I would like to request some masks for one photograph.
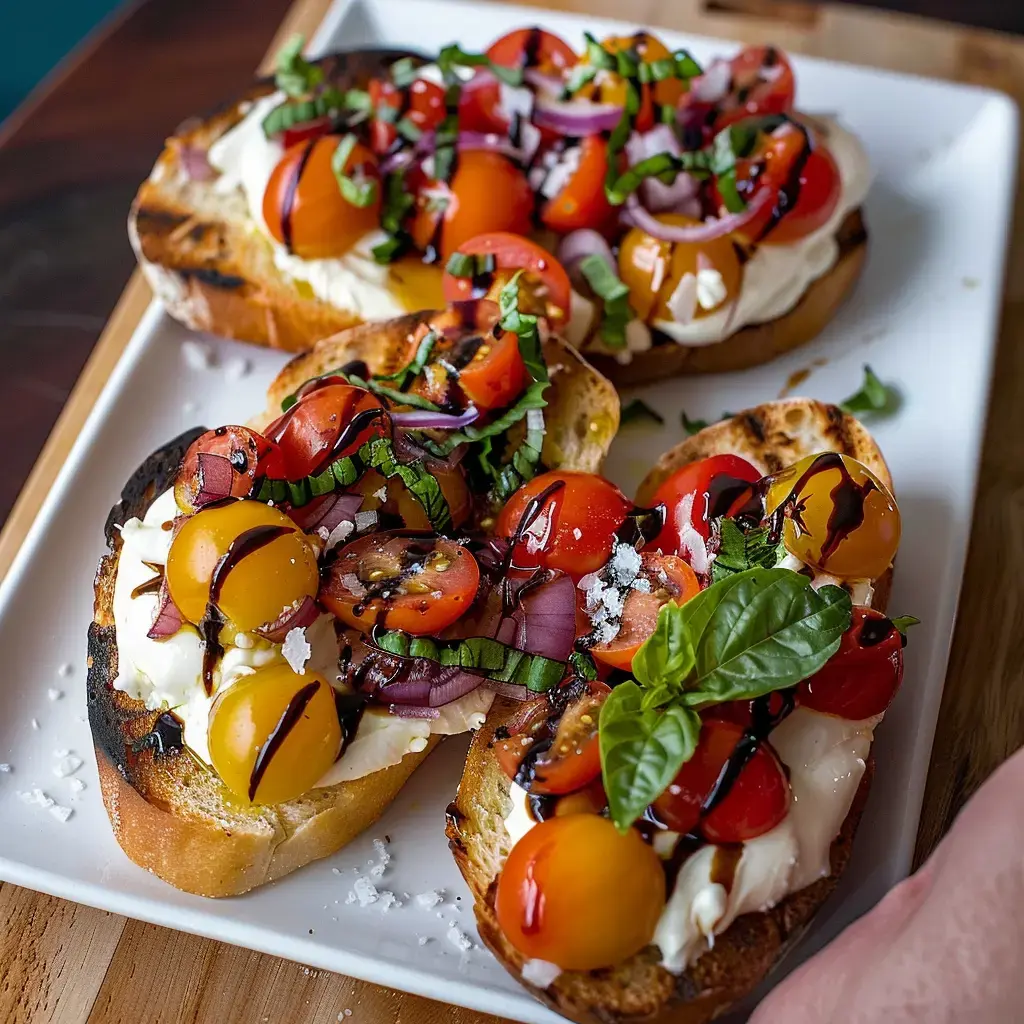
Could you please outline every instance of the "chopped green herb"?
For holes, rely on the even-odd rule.
[[[292,98],[298,98],[307,94],[324,80],[323,68],[306,60],[302,53],[305,41],[301,34],[295,34],[287,41],[278,53],[276,60],[275,77],[276,87]]]
[[[629,302],[629,290],[602,256],[593,252],[580,261],[578,268],[595,294],[602,302],[602,313],[598,334],[606,344],[613,348],[624,348],[626,344],[626,325],[636,316]]]
[[[854,415],[869,413],[888,414],[894,413],[899,407],[900,403],[899,391],[894,387],[885,385],[875,374],[869,365],[864,365],[864,382],[859,390],[840,403],[840,408],[849,414]]]
[[[899,616],[890,620],[899,633],[905,638],[910,627],[920,624],[921,620],[913,616]]]
[[[745,531],[734,519],[722,518],[719,523],[719,551],[712,565],[712,578],[715,583],[730,575],[753,568],[774,568],[786,555],[785,549],[780,538],[773,540],[767,527],[758,527]]]
[[[621,409],[620,421],[623,425],[633,422],[637,422],[645,420],[654,422],[658,424],[664,424],[664,417],[642,399],[635,398]]]
[[[378,184],[376,180],[362,176],[362,168],[356,168],[356,175],[346,175],[345,169],[357,141],[354,134],[348,132],[340,141],[331,158],[331,167],[342,195],[348,203],[355,207],[364,208],[373,204],[378,199]]]
[[[416,63],[412,57],[404,57],[394,62],[390,68],[390,72],[392,81],[397,88],[402,89],[406,88],[411,85],[416,78],[417,74],[417,67]]]

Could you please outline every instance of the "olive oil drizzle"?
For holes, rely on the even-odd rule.
[[[248,787],[248,799],[254,801],[255,794],[272,759],[301,717],[320,685],[320,680],[313,680],[297,692],[292,698],[265,742],[258,750]]]

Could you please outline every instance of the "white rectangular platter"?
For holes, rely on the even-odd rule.
[[[182,354],[190,335],[153,306],[138,326],[0,590],[0,647],[5,662],[0,700],[0,776],[0,878],[63,897],[520,1021],[550,1024],[558,1018],[528,997],[478,943],[467,893],[446,847],[443,811],[457,784],[466,741],[452,739],[432,756],[375,829],[339,854],[243,898],[213,902],[178,892],[131,864],[116,846],[100,801],[84,707],[85,635],[91,616],[93,571],[102,546],[102,524],[124,481],[149,452],[187,427],[242,421],[264,404],[264,388],[285,358],[279,354],[207,338],[212,366],[197,370]],[[817,341],[772,364],[740,375],[666,381],[643,394],[665,417],[664,427],[626,426],[613,448],[606,473],[630,492],[659,453],[681,439],[680,412],[709,419],[779,395],[794,372],[811,369],[801,392],[835,402],[858,388],[864,362],[902,390],[903,405],[897,416],[872,425],[892,468],[905,529],[891,607],[922,618],[908,649],[905,685],[878,735],[876,780],[850,869],[790,967],[864,911],[909,870],[967,545],[997,326],[1005,245],[1015,171],[1017,116],[1011,101],[993,92],[798,57],[799,106],[810,112],[834,112],[864,139],[877,174],[865,207],[871,238],[868,267],[853,299]],[[579,45],[584,28],[600,36],[638,27],[532,10],[440,0],[352,0],[335,6],[314,42],[318,50],[384,44],[432,49],[455,39],[477,49],[510,28],[538,22]],[[346,902],[356,875],[377,859],[371,840],[388,835],[392,860],[377,885],[394,893],[403,906]],[[699,60],[734,50],[732,44],[665,33],[666,43],[689,47]],[[417,905],[415,893],[441,888],[445,901],[429,911]],[[69,778],[54,773],[66,750],[85,761]],[[55,800],[57,809],[31,803],[34,789]],[[451,941],[453,926],[473,943],[467,952]],[[58,807],[74,810],[63,822]]]

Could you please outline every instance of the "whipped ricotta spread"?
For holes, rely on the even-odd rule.
[[[714,881],[713,866],[718,846],[705,845],[683,863],[651,941],[660,948],[663,966],[678,974],[694,963],[741,914],[768,910],[784,898],[830,873],[830,847],[850,809],[864,771],[874,729],[880,717],[863,721],[851,721],[799,707],[771,732],[769,740],[782,763],[788,768],[791,793],[789,813],[776,828],[743,844],[730,887]],[[510,788],[511,807],[504,825],[514,844],[536,823],[529,810],[527,792],[513,782]],[[656,852],[668,859],[679,836],[668,832],[657,835]]]
[[[113,607],[118,654],[118,675],[113,685],[152,709],[172,709],[183,722],[184,743],[205,763],[210,763],[207,735],[210,708],[216,695],[265,664],[285,661],[281,647],[249,634],[239,634],[215,666],[213,694],[207,697],[202,678],[203,646],[197,630],[187,625],[167,639],[151,640],[147,635],[156,613],[159,596],[148,592],[132,598],[132,591],[155,575],[147,563],[165,566],[173,534],[168,525],[179,512],[170,489],[155,499],[142,520],[133,517],[124,524],[113,597]],[[346,751],[317,784],[317,788],[356,779],[400,762],[405,755],[425,749],[430,734],[452,734],[479,728],[495,694],[482,687],[441,708],[437,719],[402,719],[380,710],[366,710]],[[311,653],[303,668],[318,672],[334,684],[338,684],[338,647],[331,616],[322,615],[304,631]]]
[[[361,239],[343,256],[327,259],[305,259],[291,253],[271,236],[263,215],[263,201],[268,181],[284,152],[281,142],[266,137],[262,128],[263,119],[285,99],[284,93],[279,91],[255,100],[248,108],[240,122],[213,143],[208,154],[209,163],[221,173],[213,184],[214,191],[226,195],[239,188],[245,197],[253,227],[271,247],[275,266],[294,282],[307,285],[315,297],[368,320],[389,318],[406,313],[406,308],[390,286],[391,275],[388,267],[377,263],[372,256],[372,248],[387,238],[383,231],[372,232]]]

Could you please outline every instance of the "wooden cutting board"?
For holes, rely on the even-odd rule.
[[[114,1022],[158,1024],[185,1021],[207,1024],[323,1024],[351,1020],[352,1024],[484,1024],[493,1018],[204,939],[137,922],[4,884],[0,888],[0,1020],[14,1022]],[[1024,392],[1024,247],[1014,242],[1009,266],[1002,331],[982,465],[972,544],[919,835],[918,862],[928,855],[968,796],[1006,756],[1024,742],[1024,658],[1020,649],[1024,604],[1024,459],[1020,454],[1018,396]],[[634,0],[629,11],[636,23],[753,42],[772,42],[791,51],[995,87],[1024,102],[1024,39],[848,7],[756,0]],[[136,273],[122,297],[40,457],[0,538],[0,574],[5,572],[100,391],[150,300],[148,288]],[[330,0],[297,0],[269,51],[294,32],[313,34]],[[539,6],[604,17],[622,17],[621,0],[548,0]],[[1019,189],[1014,224],[1020,225],[1023,207]]]

